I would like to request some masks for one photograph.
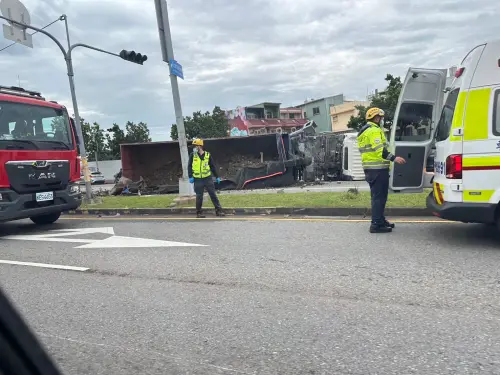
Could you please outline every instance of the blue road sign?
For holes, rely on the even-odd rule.
[[[176,60],[172,59],[170,59],[170,73],[182,79],[184,79],[182,67]]]

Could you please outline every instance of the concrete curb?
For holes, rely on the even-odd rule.
[[[228,215],[242,216],[249,215],[272,215],[295,216],[339,216],[343,217],[350,216],[370,216],[370,209],[364,208],[288,208],[276,207],[274,208],[228,208],[223,211]],[[194,215],[196,212],[195,208],[151,208],[129,209],[91,209],[80,209],[67,212],[66,215],[100,215],[105,216],[128,215],[143,216],[141,215],[157,216],[161,215],[165,216],[170,215]],[[409,216],[414,217],[423,217],[432,216],[431,211],[426,208],[386,208],[386,216],[399,217]],[[213,209],[204,209],[204,213],[211,214],[215,213]]]

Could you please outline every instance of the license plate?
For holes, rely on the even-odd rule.
[[[52,192],[43,192],[39,193],[36,193],[36,200],[37,202],[52,201],[54,198],[54,193]]]

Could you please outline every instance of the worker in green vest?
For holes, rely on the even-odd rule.
[[[188,174],[190,183],[194,183],[194,190],[196,194],[196,206],[197,218],[202,218],[206,217],[202,213],[202,209],[204,190],[206,189],[216,210],[216,215],[220,217],[225,216],[217,196],[213,179],[215,176],[217,184],[221,182],[221,180],[217,173],[213,159],[210,153],[204,150],[204,143],[202,139],[197,138],[192,141],[192,145],[194,146],[193,152],[190,156],[188,166]]]
[[[389,170],[391,161],[400,164],[406,163],[405,159],[392,154],[387,150],[388,144],[384,132],[384,111],[375,107],[367,110],[366,115],[367,122],[360,130],[357,137],[358,145],[362,160],[362,164],[365,174],[366,180],[370,186],[371,196],[371,205],[372,219],[370,229],[370,233],[390,233],[395,226],[385,219],[384,212],[388,196],[389,184]]]

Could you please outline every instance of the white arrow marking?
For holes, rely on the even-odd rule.
[[[84,272],[88,270],[90,269],[88,268],[82,267],[68,266],[60,265],[46,264],[40,263],[26,262],[12,261],[4,260],[0,260],[0,264],[20,265],[24,266],[28,266],[44,268],[57,269],[68,270]]]
[[[38,241],[52,242],[56,242],[79,243],[89,243],[98,241],[100,240],[94,239],[89,239],[67,238],[56,238],[45,236],[29,235],[31,236],[15,235],[13,236],[9,236],[3,237],[3,239],[12,240]]]
[[[144,248],[153,247],[183,247],[192,246],[192,247],[207,246],[205,245],[188,243],[167,241],[148,239],[130,237],[118,236],[113,236],[106,239],[93,242],[85,245],[79,246],[76,248],[136,248],[140,247]]]
[[[160,247],[185,247],[189,246],[193,247],[208,246],[206,245],[168,241],[131,237],[115,236],[113,227],[104,227],[101,228],[62,229],[50,231],[49,233],[29,235],[15,235],[3,237],[2,239],[11,240],[40,241],[70,243],[81,243],[86,244],[76,248],[137,248]],[[111,236],[102,240],[94,239],[62,238],[62,237],[79,235],[97,233],[110,234]]]
[[[113,227],[103,227],[101,228],[90,228],[68,229],[61,229],[50,231],[53,232],[67,232],[64,234],[56,234],[59,235],[64,235],[83,234],[100,233],[113,235],[115,234],[114,229]],[[46,234],[48,235],[43,235],[46,236],[54,236],[51,234]]]

